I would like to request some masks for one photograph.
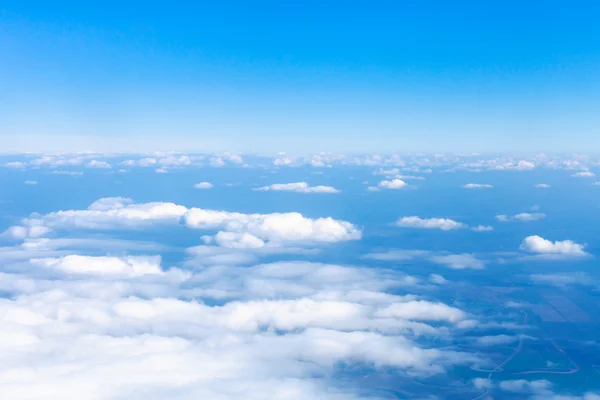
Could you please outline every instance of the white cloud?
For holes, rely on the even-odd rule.
[[[466,228],[465,224],[455,221],[451,219],[441,218],[429,218],[424,219],[417,216],[410,216],[406,217],[402,217],[396,221],[395,225],[401,227],[415,228],[430,229],[440,229],[446,231],[456,229]]]
[[[595,175],[593,172],[589,171],[581,171],[571,175],[574,177],[595,177]]]
[[[24,184],[29,185],[37,185],[38,183],[37,181],[33,180],[28,180],[24,181]]]
[[[584,256],[588,254],[583,250],[586,245],[578,244],[570,240],[558,241],[553,242],[545,239],[537,235],[529,236],[524,239],[521,245],[521,249],[540,254],[549,254],[567,256]]]
[[[482,378],[477,378],[473,379],[473,384],[476,389],[485,390],[490,389],[494,386],[491,380],[490,379]]]
[[[167,168],[161,168],[163,167],[156,169],[155,172],[157,173],[164,174],[169,172]]]
[[[539,184],[535,184],[534,187],[537,188],[550,188],[550,185],[548,184],[541,183]]]
[[[309,219],[298,213],[250,214],[232,213],[220,211],[191,208],[184,218],[188,227],[201,229],[224,229],[231,232],[248,233],[260,239],[276,243],[289,242],[318,242],[331,243],[335,242],[361,239],[361,232],[355,226],[348,222],[327,218]]]
[[[14,240],[23,240],[27,238],[35,238],[40,237],[45,235],[52,230],[44,226],[32,225],[34,226],[13,226],[8,228],[1,236],[7,237]]]
[[[400,179],[393,179],[391,180],[383,180],[378,183],[378,187],[380,188],[387,189],[399,189],[403,188],[407,186],[406,182]]]
[[[104,161],[92,160],[86,164],[86,167],[90,168],[94,168],[107,169],[111,168],[111,165]]]
[[[477,232],[481,232],[492,231],[495,229],[491,226],[478,225],[473,227],[472,226],[471,230]]]
[[[13,162],[8,162],[3,165],[8,168],[21,169],[25,168],[27,164],[22,162],[17,161]]]
[[[525,222],[534,221],[540,220],[546,217],[546,215],[542,213],[519,213],[511,216],[507,215],[497,215],[495,218],[499,221],[503,222],[516,221],[521,221]]]
[[[448,267],[454,269],[482,269],[486,266],[483,262],[472,255],[467,253],[463,254],[442,255],[432,256],[430,259],[431,261]]]
[[[462,188],[471,189],[489,188],[493,188],[493,185],[487,184],[468,183],[468,184],[463,185]]]
[[[407,319],[425,321],[444,321],[456,323],[466,319],[467,315],[461,310],[442,303],[433,303],[425,301],[410,301],[402,303],[394,304],[378,311],[377,316],[389,318],[390,317]]]
[[[74,255],[70,255],[60,258],[52,258],[32,259],[31,264],[41,267],[53,269],[70,274],[85,274],[98,275],[112,277],[116,276],[135,277],[145,275],[163,275],[160,265],[160,257],[136,257],[130,256],[121,258],[115,257],[94,257]]]
[[[218,157],[214,157],[210,159],[210,165],[213,167],[221,167],[225,166],[225,163],[222,158]]]
[[[61,175],[75,176],[79,176],[83,175],[83,173],[79,171],[69,171],[56,170],[52,171],[52,174]]]
[[[521,380],[511,380],[509,381],[501,381],[498,386],[501,390],[509,392],[518,393],[550,393],[552,385],[550,381],[546,380],[537,380],[533,381]]]
[[[201,182],[194,185],[194,188],[199,189],[209,189],[213,188],[213,184],[212,184],[209,182]]]
[[[288,191],[302,193],[338,193],[341,191],[331,186],[324,186],[320,185],[316,186],[311,186],[305,182],[296,182],[294,183],[278,184],[274,184],[267,186],[261,187],[253,190],[262,191]]]
[[[443,275],[435,274],[431,274],[429,277],[429,281],[435,284],[440,285],[447,284],[448,282],[449,281],[442,276]]]
[[[512,336],[501,334],[502,335],[484,336],[476,338],[476,342],[480,345],[485,346],[493,346],[507,344],[515,342],[519,340],[519,336]]]

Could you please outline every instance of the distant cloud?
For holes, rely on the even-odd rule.
[[[570,273],[540,274],[534,274],[530,275],[529,279],[535,283],[548,284],[560,287],[572,284],[591,285],[596,286],[596,280],[591,277],[587,274],[583,272],[572,272]]]
[[[213,188],[213,184],[212,184],[209,182],[201,182],[194,185],[194,188],[199,189],[209,189]]]
[[[492,231],[495,229],[491,226],[478,225],[473,227],[472,226],[471,230],[477,232],[481,232]]]
[[[466,253],[464,254],[440,255],[431,257],[430,260],[435,263],[443,265],[452,269],[483,269],[485,266],[484,262],[478,259],[474,256],[470,254]]]
[[[163,167],[156,169],[155,172],[158,173],[163,174],[168,173],[168,169],[166,168],[161,168]]]
[[[460,222],[455,221],[451,219],[441,218],[426,218],[424,219],[417,216],[410,216],[406,217],[399,218],[394,224],[399,227],[415,228],[428,229],[440,229],[445,231],[464,228],[467,226]]]
[[[26,180],[24,183],[24,184],[29,185],[37,185],[38,183],[37,181],[33,180]]]
[[[535,184],[534,187],[537,188],[550,188],[550,185],[548,184],[541,183],[539,184]]]
[[[489,184],[484,184],[470,183],[462,186],[462,188],[469,189],[478,189],[489,188],[493,188],[493,185]]]
[[[539,380],[531,381],[520,379],[522,380],[515,380],[501,381],[498,386],[501,390],[509,392],[518,393],[531,393],[535,394],[546,393],[550,394],[552,386],[551,382],[547,380]]]
[[[429,277],[429,281],[435,284],[441,285],[449,283],[447,282],[449,281],[442,276],[443,275],[436,274],[431,274]]]
[[[254,189],[254,190],[259,191],[285,191],[303,193],[340,193],[340,190],[330,186],[311,186],[306,182],[296,182],[294,183],[278,184],[274,184]]]
[[[86,164],[86,167],[90,168],[109,169],[111,168],[111,165],[104,161],[92,160]]]
[[[584,256],[588,254],[583,250],[586,245],[578,244],[570,240],[558,241],[553,242],[545,239],[537,235],[533,235],[524,239],[521,245],[521,249],[540,254],[550,254],[566,256]]]
[[[595,175],[593,172],[589,171],[581,171],[571,175],[574,177],[595,177]]]
[[[387,189],[400,189],[406,187],[407,185],[403,180],[399,179],[394,179],[392,180],[383,180],[378,183],[378,187],[380,188]]]
[[[5,167],[10,168],[17,169],[21,169],[25,168],[27,164],[22,162],[16,161],[14,162],[8,162],[4,164]]]
[[[501,334],[502,335],[485,336],[479,337],[475,340],[479,345],[488,346],[492,346],[506,344],[515,342],[519,340],[519,336],[512,336]]]
[[[501,222],[520,221],[524,221],[524,222],[541,220],[547,216],[542,213],[519,213],[511,216],[507,215],[498,215],[494,218]]]

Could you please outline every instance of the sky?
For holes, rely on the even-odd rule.
[[[300,4],[273,1],[165,2],[1,1],[0,8],[0,138],[3,152],[46,151],[227,151],[256,153],[337,151],[350,152],[471,152],[596,151],[600,143],[600,67],[600,29],[596,18],[600,9],[597,2],[562,1],[500,2],[307,1]]]

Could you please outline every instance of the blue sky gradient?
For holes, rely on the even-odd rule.
[[[4,1],[0,5],[0,137],[5,151],[91,150],[102,151],[165,150],[270,152],[279,151],[594,151],[600,144],[600,96],[600,28],[596,21],[600,6],[595,2],[467,2],[458,5],[440,1],[406,2],[305,2],[295,5],[284,2],[144,2]]]

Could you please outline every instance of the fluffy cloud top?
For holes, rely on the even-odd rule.
[[[407,186],[406,182],[400,179],[393,179],[391,180],[383,180],[378,183],[378,187],[380,188],[387,189],[399,189],[403,188]]]
[[[402,217],[396,221],[395,225],[401,227],[413,228],[432,229],[440,229],[445,231],[464,228],[467,226],[460,222],[455,221],[451,219],[441,218],[434,218],[424,219],[417,216],[409,216],[407,217]]]
[[[199,189],[209,189],[213,188],[213,184],[212,184],[209,182],[201,182],[194,185],[194,188]]]
[[[341,191],[331,186],[325,186],[321,185],[315,186],[311,186],[306,182],[297,182],[293,183],[279,184],[274,184],[255,189],[253,190],[262,191],[286,191],[302,193],[338,193]]]
[[[450,268],[455,269],[483,269],[485,265],[482,261],[470,254],[455,254],[451,255],[439,255],[431,257],[430,260],[436,263],[441,264]]]
[[[493,188],[493,185],[489,184],[481,184],[473,183],[469,183],[464,185],[461,187],[468,189],[476,189],[489,188]]]
[[[521,249],[540,254],[550,254],[568,256],[584,256],[588,254],[584,250],[585,245],[576,243],[570,240],[558,241],[553,242],[545,239],[537,235],[529,236],[524,239],[521,245]]]
[[[525,221],[523,222],[540,220],[546,217],[546,215],[542,213],[519,213],[511,216],[507,215],[497,215],[495,218],[499,221],[503,222],[516,221]]]
[[[31,263],[37,266],[53,269],[72,274],[86,274],[110,276],[114,276],[135,277],[145,275],[159,275],[163,273],[160,267],[160,257],[135,257],[131,256],[122,258],[114,257],[93,257],[74,255],[70,255],[60,258],[31,259]]]
[[[239,234],[249,234],[262,241],[267,241],[273,244],[281,244],[287,242],[313,242],[332,243],[342,241],[361,239],[361,231],[351,223],[330,218],[309,219],[298,213],[249,214],[194,208],[189,209],[181,205],[160,202],[137,204],[128,198],[115,197],[99,199],[84,210],[74,210],[60,211],[41,216],[35,215],[23,221],[25,226],[41,226],[50,229],[64,229],[73,228],[102,230],[145,227],[160,224],[176,224],[182,221],[190,228],[208,230],[219,230]],[[230,243],[231,239],[222,241]],[[258,240],[252,242],[258,244]]]

